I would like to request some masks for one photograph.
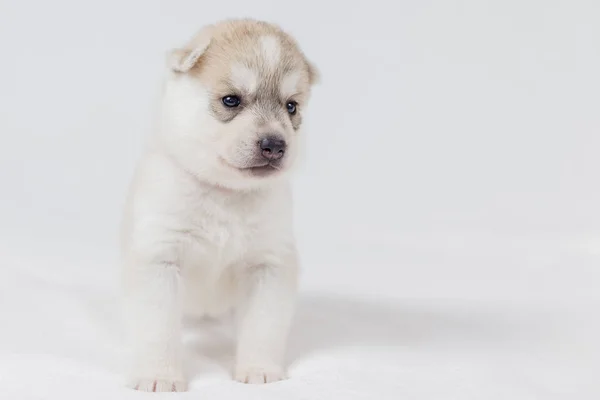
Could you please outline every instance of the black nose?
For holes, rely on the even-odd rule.
[[[282,139],[278,137],[267,137],[262,139],[259,143],[260,147],[262,151],[262,156],[269,160],[277,160],[283,157],[286,149],[286,142]]]

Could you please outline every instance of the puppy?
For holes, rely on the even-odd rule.
[[[218,316],[232,310],[236,315],[237,337],[234,378],[244,383],[267,383],[284,379],[284,353],[293,310],[298,277],[298,260],[292,228],[292,202],[289,179],[302,139],[302,121],[313,84],[318,80],[318,73],[294,40],[277,26],[259,20],[225,20],[205,27],[185,47],[171,51],[168,58],[169,70],[164,85],[156,132],[151,137],[134,174],[123,219],[122,240],[126,322],[131,352],[130,386],[141,391],[185,391],[187,386],[182,367],[181,323],[184,314]]]

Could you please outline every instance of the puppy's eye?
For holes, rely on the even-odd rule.
[[[237,107],[240,105],[241,101],[239,97],[234,95],[230,95],[222,98],[222,101],[225,106],[230,108]]]
[[[289,114],[294,115],[297,111],[297,103],[293,101],[291,101],[286,104],[286,107]]]

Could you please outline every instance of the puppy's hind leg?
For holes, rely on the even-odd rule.
[[[182,286],[179,268],[176,264],[167,262],[158,263],[133,263],[126,266],[125,301],[125,313],[128,341],[132,354],[128,385],[137,390],[155,392],[170,392],[183,391],[187,389],[182,370],[182,356],[181,327],[182,310],[181,297]]]

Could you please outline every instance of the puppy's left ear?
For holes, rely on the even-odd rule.
[[[169,68],[176,72],[187,72],[197,64],[202,56],[208,48],[211,42],[213,34],[213,26],[206,26],[200,30],[184,48],[171,50],[168,55],[167,60]]]
[[[309,75],[310,84],[313,85],[319,84],[321,81],[321,74],[319,69],[312,62],[307,60]]]

